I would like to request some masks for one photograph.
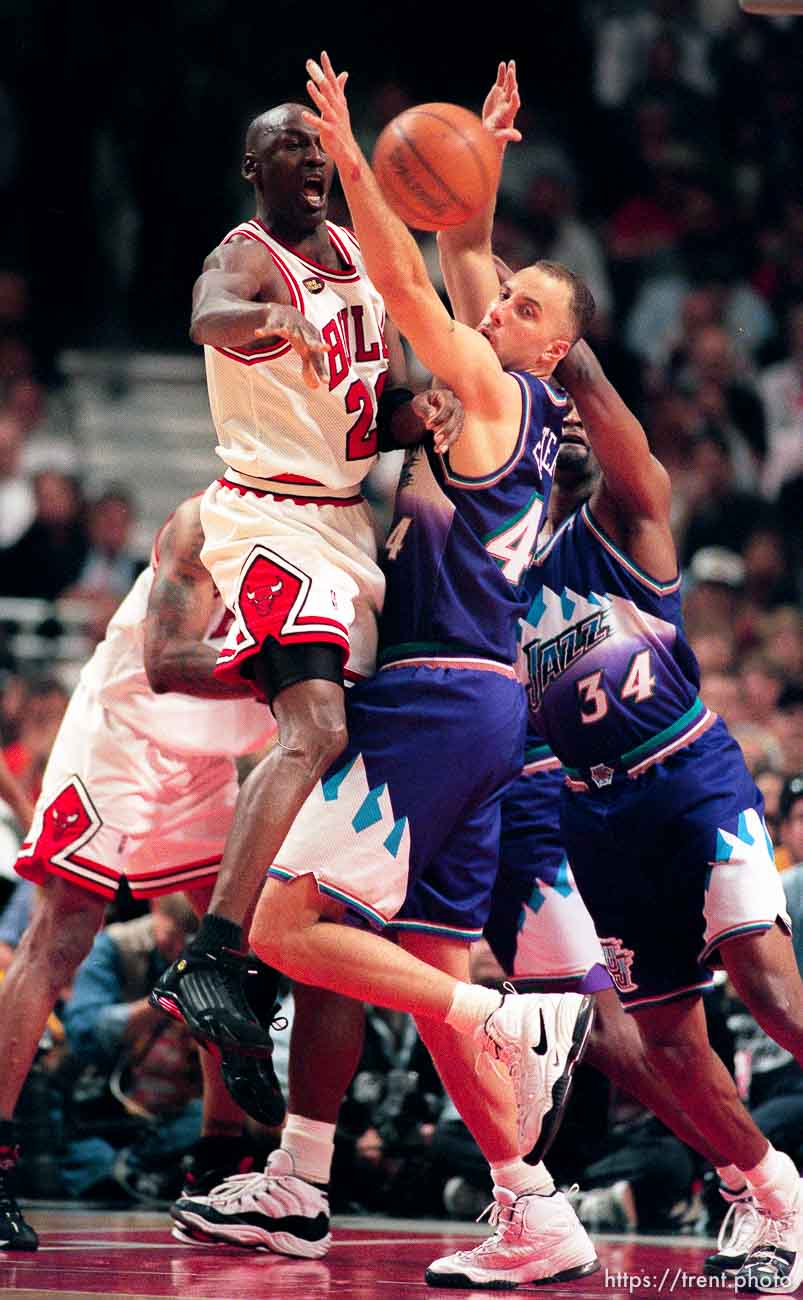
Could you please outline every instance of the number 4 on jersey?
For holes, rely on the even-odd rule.
[[[522,511],[500,531],[484,539],[487,551],[498,561],[505,577],[513,584],[517,584],[530,561],[535,547],[540,525],[543,508],[543,499],[537,492]]]
[[[630,663],[619,691],[619,698],[623,700],[632,699],[638,704],[652,698],[655,684],[655,678],[651,670],[651,660],[649,647],[635,653]],[[577,681],[576,688],[579,699],[581,723],[586,724],[593,724],[605,717],[608,711],[608,699],[603,688],[603,672],[598,670]]]
[[[412,516],[403,516],[393,528],[386,538],[385,547],[386,554],[390,560],[395,560],[398,556],[403,546],[406,535],[410,527],[412,520]]]

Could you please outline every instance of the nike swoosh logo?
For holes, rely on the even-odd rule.
[[[536,1045],[532,1045],[532,1051],[539,1055],[544,1055],[547,1050],[547,1038],[543,1012],[542,1008],[539,1010],[540,1020],[540,1037],[539,1041]]]

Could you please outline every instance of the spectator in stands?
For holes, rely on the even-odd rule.
[[[556,261],[568,266],[586,282],[593,294],[598,311],[608,315],[613,307],[611,286],[601,244],[596,234],[576,213],[576,176],[573,168],[562,161],[557,153],[551,160],[546,160],[532,177],[524,199],[525,228],[536,247],[536,257]]]
[[[703,674],[701,678],[700,694],[707,707],[723,719],[732,733],[735,726],[746,721],[745,707],[738,679],[730,672],[711,671]]]
[[[19,539],[33,522],[35,511],[34,490],[27,476],[19,471],[23,447],[23,434],[20,422],[9,412],[0,410],[0,548],[9,547]]]
[[[696,441],[691,460],[693,495],[689,503],[690,517],[683,539],[681,553],[684,567],[700,549],[710,547],[725,548],[740,555],[748,538],[765,514],[764,503],[756,493],[735,486],[733,460],[726,440],[720,432],[708,431]]]
[[[754,723],[766,725],[776,708],[786,681],[786,675],[782,667],[773,660],[770,654],[762,650],[757,650],[746,656],[741,663],[739,674],[740,686],[743,693],[747,715]]]
[[[689,586],[684,605],[684,615],[690,627],[728,628],[733,638],[741,607],[744,578],[744,565],[740,556],[724,546],[705,546],[694,552],[687,574]]]
[[[722,431],[728,443],[735,463],[741,465],[740,482],[750,487],[755,481],[757,469],[767,452],[766,422],[762,402],[752,384],[747,381],[738,361],[730,335],[721,325],[709,324],[697,329],[689,343],[687,362],[678,375],[678,383],[692,396],[704,420]]]
[[[36,897],[36,888],[30,881],[20,881],[15,887],[0,916],[0,972],[6,970],[10,962],[22,936],[30,921]]]
[[[711,299],[715,323],[722,325],[750,358],[772,335],[774,326],[772,317],[765,302],[740,274],[729,255],[708,250],[701,259],[699,270],[687,263],[692,260],[679,256],[673,269],[644,280],[625,324],[625,337],[630,347],[647,361],[659,365],[665,361],[680,330],[684,300],[691,289],[703,289]]]
[[[779,801],[780,847],[779,856],[779,867],[782,871],[803,866],[803,772],[789,778],[784,785]],[[799,920],[803,926],[803,912]]]
[[[803,770],[803,685],[799,680],[789,682],[781,694],[776,712],[771,720],[772,729],[783,750],[785,772],[794,773]]]
[[[787,351],[783,359],[765,368],[760,374],[760,386],[766,409],[768,430],[771,442],[778,432],[794,427],[800,429],[803,418],[803,301],[792,306],[787,314],[786,327]]]
[[[789,681],[803,675],[803,614],[799,608],[792,604],[775,607],[765,615],[763,622],[763,633],[767,647],[771,650],[773,660],[782,666]]]
[[[132,1119],[141,1121],[135,1140],[120,1150],[97,1138],[73,1140],[68,1149],[65,1180],[72,1196],[112,1176],[134,1199],[161,1200],[179,1192],[182,1181],[180,1158],[198,1141],[201,1129],[201,1078],[196,1049],[185,1027],[167,1019],[148,1004],[148,994],[155,980],[178,955],[197,927],[197,919],[182,895],[168,895],[154,900],[151,913],[131,921],[111,925],[97,935],[91,951],[79,968],[62,1017],[69,1046],[75,1059],[111,1080],[112,1093]],[[240,1139],[225,1138],[236,1146]]]
[[[710,94],[713,88],[711,72],[708,64],[710,36],[697,20],[689,0],[655,0],[649,4],[626,8],[609,6],[602,10],[595,26],[594,93],[599,103],[609,108],[621,108],[635,86],[647,76],[650,53],[660,35],[666,34],[675,44],[674,74],[680,84],[697,93]]]
[[[698,662],[702,675],[710,672],[725,673],[732,668],[735,655],[735,648],[732,628],[723,622],[713,621],[694,630],[687,622],[687,629],[690,643]]]
[[[35,803],[41,789],[42,776],[70,695],[58,679],[46,677],[28,682],[18,737],[3,749],[3,756],[10,771],[19,783],[28,799]]]
[[[131,535],[136,518],[136,509],[133,497],[126,489],[118,485],[111,485],[88,506],[87,525],[90,547],[86,560],[80,573],[75,591],[84,596],[91,594],[114,597],[119,601],[128,591],[135,578],[145,565],[143,558],[134,555],[130,548]]]
[[[83,503],[77,483],[69,476],[56,471],[42,471],[34,476],[36,511],[35,519],[17,542],[0,553],[0,594],[23,597],[37,597],[54,600],[76,581],[86,560],[89,547],[83,516]]]
[[[745,762],[751,774],[768,766],[782,770],[784,763],[784,753],[777,738],[769,727],[748,720],[738,723],[730,728],[732,736],[742,750]]]
[[[777,864],[777,852],[780,841],[780,795],[785,783],[782,773],[773,767],[767,765],[758,767],[753,773],[754,779],[764,798],[764,816],[766,824],[776,850],[776,866]]]
[[[90,619],[90,634],[95,642],[102,639],[110,618],[138,574],[145,566],[145,560],[135,555],[129,546],[136,513],[133,497],[125,488],[112,484],[90,504],[87,514],[89,550],[76,582],[64,595],[87,602],[93,612]]]

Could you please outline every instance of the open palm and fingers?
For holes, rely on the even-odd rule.
[[[515,60],[499,63],[496,79],[484,102],[482,112],[482,122],[486,129],[494,136],[501,154],[509,142],[519,142],[522,138],[521,132],[514,126],[515,119],[521,104],[517,81]]]
[[[324,342],[318,329],[314,326],[296,309],[277,304],[267,304],[264,324],[254,331],[256,338],[284,338],[299,356],[302,363],[302,374],[305,384],[311,389],[317,388],[320,382],[327,378],[327,355],[331,350],[330,345]]]
[[[307,91],[319,111],[319,118],[306,111],[304,116],[319,132],[322,146],[340,168],[349,161],[359,162],[361,154],[352,132],[349,111],[344,89],[348,76],[347,71],[336,74],[328,55],[325,50],[321,55],[319,64],[314,58],[306,60],[306,68],[310,79],[307,83]]]

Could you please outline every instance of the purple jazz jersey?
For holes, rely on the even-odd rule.
[[[517,621],[530,602],[522,584],[547,507],[567,399],[566,394],[530,374],[514,374],[522,393],[522,412],[516,445],[506,464],[486,478],[464,478],[451,468],[448,456],[441,457],[424,445],[409,450],[397,491],[393,525],[387,539],[383,559],[387,588],[380,628],[380,663],[418,653],[471,653],[512,664],[517,656]]]
[[[523,623],[523,647],[528,663],[530,703],[538,730],[572,776],[599,785],[609,779],[610,771],[624,770],[635,776],[652,762],[698,736],[714,720],[698,698],[699,669],[684,635],[680,606],[680,578],[662,584],[643,572],[607,537],[586,506],[572,516],[538,554],[526,578],[533,597]]]

